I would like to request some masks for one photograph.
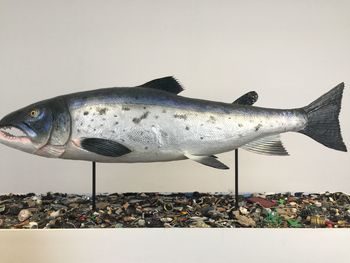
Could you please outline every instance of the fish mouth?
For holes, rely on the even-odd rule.
[[[24,140],[28,139],[28,135],[21,129],[17,127],[13,126],[4,126],[0,127],[0,133],[3,138],[9,141],[17,141]]]
[[[37,149],[35,147],[31,139],[26,132],[19,127],[14,126],[10,125],[0,125],[0,143],[19,150],[30,153],[35,153]]]

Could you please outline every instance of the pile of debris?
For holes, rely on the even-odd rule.
[[[140,193],[106,194],[97,196],[96,210],[92,210],[91,197],[84,195],[53,193],[48,193],[44,195],[29,194],[21,195],[10,194],[0,196],[0,228],[6,229],[67,228],[125,228],[164,227],[231,228],[247,227],[268,228],[336,228],[350,227],[350,196],[344,193],[296,193],[244,194],[239,197],[239,208],[236,210],[234,195],[228,194],[213,194],[193,192],[194,193],[174,193],[170,194],[152,193]]]

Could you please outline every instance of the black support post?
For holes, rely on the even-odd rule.
[[[239,207],[239,202],[238,198],[239,194],[239,187],[238,174],[239,176],[238,171],[238,149],[235,149],[235,208],[238,209]]]
[[[96,162],[92,162],[92,209],[95,210],[96,210]]]

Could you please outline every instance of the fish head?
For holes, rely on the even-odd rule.
[[[6,115],[3,119],[0,120],[0,142],[10,147],[30,153],[36,154],[44,148],[64,145],[67,141],[70,134],[70,116],[63,100],[57,99],[53,99],[36,103],[35,103]],[[49,154],[39,154],[49,156]]]

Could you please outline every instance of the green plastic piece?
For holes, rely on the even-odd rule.
[[[279,199],[278,202],[279,205],[284,205],[285,204],[285,200],[283,199]]]
[[[297,220],[292,219],[288,219],[287,221],[290,227],[295,228],[297,228],[302,227],[301,223]]]
[[[273,212],[269,212],[264,220],[269,227],[279,227],[282,223],[282,218],[277,214],[279,213]]]

